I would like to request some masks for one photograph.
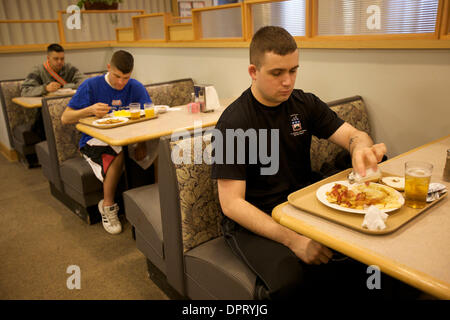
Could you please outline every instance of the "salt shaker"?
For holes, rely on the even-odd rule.
[[[447,182],[450,182],[450,149],[447,150],[446,162],[443,175],[443,180]]]

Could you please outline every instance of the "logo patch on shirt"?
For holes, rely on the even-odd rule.
[[[291,119],[290,118],[291,126],[292,130],[291,135],[295,136],[303,134],[306,130],[302,128],[302,125],[300,120],[298,116],[298,114],[294,114],[290,115]]]
[[[121,106],[122,104],[121,100],[112,100],[111,105],[114,106]]]

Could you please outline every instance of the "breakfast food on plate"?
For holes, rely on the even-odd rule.
[[[403,177],[385,177],[381,179],[381,181],[382,183],[399,191],[404,191],[405,187],[405,178]]]
[[[400,208],[401,204],[399,200],[398,195],[395,190],[387,186],[374,183],[367,182],[365,183],[356,185],[350,188],[340,183],[335,183],[330,191],[326,193],[328,203],[336,204],[343,207],[354,209],[364,209],[370,205],[374,205],[380,209],[391,209]]]
[[[359,173],[353,171],[349,174],[348,179],[350,183],[354,183],[373,182],[377,182],[381,179],[382,175],[381,171],[377,166],[377,170],[375,171],[371,168],[367,168],[366,170],[366,174],[363,178]]]
[[[99,120],[98,119],[97,124],[115,124],[124,122],[124,120],[123,119],[111,118],[107,118],[109,119]]]

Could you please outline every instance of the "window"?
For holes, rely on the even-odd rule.
[[[253,33],[257,31],[260,28],[267,25],[273,25],[283,27],[294,36],[305,36],[305,0],[289,0],[289,1],[266,3],[258,3],[252,5],[253,27]]]
[[[318,25],[317,36],[324,36],[351,35],[394,34],[434,34],[436,31],[436,23],[439,0],[325,0],[318,0],[317,11]]]

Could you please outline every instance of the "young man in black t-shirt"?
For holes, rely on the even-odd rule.
[[[385,144],[374,144],[370,137],[339,118],[327,105],[314,95],[294,88],[298,67],[298,50],[295,40],[285,29],[277,27],[263,27],[255,33],[250,46],[250,64],[248,71],[252,79],[252,85],[224,111],[216,126],[223,136],[223,150],[215,149],[215,162],[212,169],[212,178],[218,179],[219,198],[224,216],[222,227],[228,243],[236,254],[240,256],[257,275],[271,299],[299,296],[309,296],[312,289],[336,285],[348,286],[351,279],[345,278],[339,268],[324,268],[333,256],[332,251],[316,241],[303,236],[275,222],[270,215],[273,208],[287,199],[287,195],[313,182],[310,160],[311,135],[327,139],[348,150],[352,157],[353,168],[364,177],[366,168],[376,168],[386,151]],[[329,283],[337,279],[344,279],[343,284]],[[257,298],[262,298],[262,294],[255,293]],[[229,141],[234,142],[230,149]]]

